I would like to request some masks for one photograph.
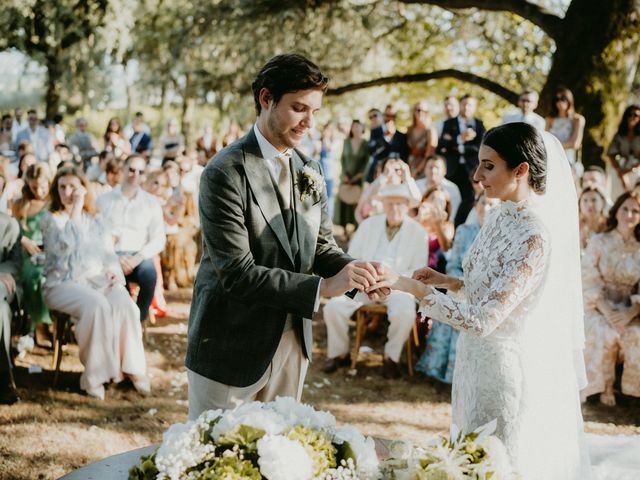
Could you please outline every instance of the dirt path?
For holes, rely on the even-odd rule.
[[[183,362],[186,345],[186,324],[191,292],[186,290],[170,294],[168,298],[173,315],[159,320],[157,325],[149,328],[146,352],[152,378],[152,395],[146,399],[140,396],[128,385],[110,385],[104,402],[99,401],[82,394],[78,386],[81,367],[77,355],[77,346],[69,345],[64,354],[58,388],[52,390],[51,351],[38,348],[17,362],[16,377],[22,402],[13,406],[0,406],[0,479],[14,480],[55,479],[71,470],[104,457],[160,441],[162,433],[172,423],[186,420],[187,396],[186,377]],[[324,324],[319,317],[315,326],[314,361],[307,377],[303,400],[318,408],[330,410],[343,423],[351,423],[367,434],[385,438],[406,438],[418,441],[428,439],[433,433],[447,430],[450,419],[449,392],[418,375],[411,379],[385,380],[379,374],[384,333],[366,338],[364,343],[375,351],[365,354],[355,376],[344,369],[328,376],[321,372],[326,344]],[[609,434],[640,434],[640,402],[622,398],[624,404],[612,409],[589,404],[583,408],[588,431]],[[43,367],[42,373],[29,373],[29,368]]]

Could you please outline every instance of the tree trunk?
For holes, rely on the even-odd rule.
[[[61,93],[61,81],[64,67],[63,62],[64,62],[62,52],[59,48],[54,51],[46,54],[47,80],[47,88],[45,97],[46,107],[46,119],[52,119],[55,114],[59,113]]]
[[[195,102],[193,94],[193,87],[190,73],[185,73],[185,87],[183,91],[182,100],[181,119],[182,133],[185,139],[185,145],[189,145],[191,140],[190,136],[193,117],[194,106]]]
[[[563,20],[562,33],[556,40],[556,50],[546,84],[541,93],[541,105],[550,105],[555,90],[560,84],[568,87],[574,93],[576,110],[585,116],[586,122],[583,144],[582,157],[584,164],[602,164],[603,153],[616,130],[630,93],[640,57],[640,13],[637,0],[573,0],[569,7]]]

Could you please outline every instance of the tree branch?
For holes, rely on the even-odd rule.
[[[336,96],[349,92],[366,88],[397,83],[409,83],[424,82],[430,80],[448,78],[454,78],[469,83],[475,84],[502,97],[513,104],[517,104],[519,93],[511,90],[489,79],[470,73],[454,69],[447,69],[430,72],[389,76],[367,81],[354,83],[327,90],[327,95]]]
[[[427,4],[439,6],[448,9],[457,9],[476,8],[481,10],[494,11],[510,11],[530,21],[542,29],[552,38],[556,41],[563,35],[563,29],[562,27],[563,19],[544,7],[533,3],[527,0],[399,0],[403,3],[412,4]]]

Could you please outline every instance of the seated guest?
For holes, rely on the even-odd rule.
[[[185,144],[184,137],[180,132],[178,121],[172,117],[167,123],[163,134],[159,141],[160,145],[160,152],[163,162],[170,160],[174,160],[184,149]]]
[[[131,153],[131,146],[128,139],[125,135],[121,126],[120,120],[116,117],[112,117],[109,121],[103,138],[104,142],[104,150],[111,152],[117,158],[121,158],[125,157]]]
[[[420,224],[408,217],[412,197],[406,184],[384,186],[379,195],[383,204],[384,214],[371,217],[364,221],[355,232],[349,247],[349,255],[357,259],[367,258],[384,263],[410,276],[417,269],[426,265],[428,255],[426,234]],[[335,371],[340,366],[349,365],[349,347],[348,322],[353,313],[365,304],[372,303],[364,293],[359,293],[352,299],[346,296],[332,298],[326,303],[323,313],[327,328],[328,358],[323,370],[328,373]],[[415,302],[414,298],[404,292],[393,291],[383,302],[387,306],[389,322],[388,340],[385,346],[384,353],[383,375],[387,378],[394,378],[400,376],[397,365],[405,342],[412,329],[416,317]]]
[[[399,159],[395,153],[382,164],[382,173],[376,176],[373,183],[366,184],[356,207],[355,216],[358,223],[370,216],[377,215],[382,213],[382,205],[377,196],[378,192],[386,185],[391,185],[406,184],[415,204],[420,201],[421,195],[414,179],[412,178],[408,164]]]
[[[51,337],[49,331],[50,320],[49,311],[44,301],[43,286],[45,280],[43,274],[44,269],[43,236],[41,228],[41,220],[48,210],[49,204],[49,188],[52,175],[46,163],[38,163],[29,167],[24,176],[24,185],[21,198],[12,204],[12,215],[20,222],[22,233],[21,243],[22,249],[22,257],[20,281],[24,309],[31,322],[31,332],[35,334],[36,343],[41,346],[51,346]]]
[[[121,185],[100,196],[97,203],[98,209],[112,228],[116,239],[115,247],[128,285],[133,282],[139,286],[137,304],[140,310],[140,321],[146,320],[154,293],[157,277],[152,258],[164,250],[165,242],[165,235],[162,210],[155,198],[141,188],[143,182],[146,165],[145,159],[138,155],[132,155],[126,158],[124,166],[124,175]]]
[[[443,156],[433,155],[427,159],[424,170],[424,178],[417,180],[416,183],[422,196],[430,187],[442,185],[448,193],[451,201],[451,219],[455,218],[456,214],[461,202],[461,196],[459,188],[452,182],[445,177],[447,172],[446,167],[446,161]]]
[[[607,149],[606,153],[609,159],[613,174],[611,177],[612,193],[614,197],[625,191],[630,190],[638,179],[637,168],[640,164],[640,105],[633,104],[627,107],[624,111],[623,116],[618,126],[617,132]]]
[[[108,191],[109,191],[117,187],[122,183],[124,176],[124,163],[122,160],[114,158],[108,158],[105,164],[105,186],[109,187]]]
[[[59,169],[51,185],[51,210],[42,218],[45,256],[45,300],[50,308],[69,314],[76,321],[75,334],[79,348],[80,359],[85,369],[80,379],[80,387],[91,396],[104,400],[104,383],[121,381],[126,374],[140,393],[147,394],[151,391],[146,372],[146,363],[142,341],[142,334],[138,309],[124,286],[125,282],[119,260],[113,249],[113,232],[107,229],[101,217],[95,216],[95,210],[88,188],[88,183],[76,167]]]
[[[640,397],[640,297],[636,294],[640,275],[640,197],[628,191],[617,199],[609,214],[606,231],[591,238],[582,260],[582,271],[585,314],[585,346],[584,353],[588,384],[582,392],[583,401],[587,396],[599,393],[601,403],[608,406],[615,406],[614,386],[617,363],[624,363],[621,382],[622,394]]]
[[[164,214],[166,203],[171,196],[172,192],[168,185],[168,179],[166,173],[161,169],[150,172],[147,176],[143,186],[144,190],[153,195],[161,206]],[[156,317],[162,317],[168,315],[168,306],[164,294],[164,286],[160,255],[153,256],[153,261],[156,272],[156,284],[153,297],[152,304],[153,311]],[[165,222],[165,231],[167,231],[167,225]]]
[[[595,234],[603,232],[606,227],[606,202],[604,194],[600,190],[594,186],[588,186],[582,190],[579,199],[579,211],[581,248],[587,249],[588,240]]]
[[[202,127],[202,135],[196,140],[196,150],[198,154],[198,163],[205,166],[217,151],[217,140],[213,133],[212,127],[210,121],[204,121]]]
[[[75,123],[76,127],[76,132],[69,136],[68,140],[68,144],[81,159],[82,163],[86,167],[90,162],[91,158],[98,154],[98,144],[96,138],[91,133],[87,132],[88,123],[84,117],[77,118]]]
[[[428,376],[446,384],[451,384],[455,362],[456,347],[459,331],[447,324],[433,320],[430,332],[428,336],[426,349],[416,365],[416,370],[423,372]],[[477,215],[477,223],[468,223],[460,225],[457,229],[453,243],[446,266],[446,273],[457,278],[463,278],[463,260],[485,220],[488,211],[500,202],[497,200],[488,198],[482,193],[476,201],[475,208]]]
[[[195,267],[197,248],[194,238],[198,230],[196,217],[198,217],[192,193],[186,192],[181,182],[181,170],[176,162],[169,161],[164,164],[163,169],[169,180],[169,186],[173,192],[165,204],[163,210],[165,222],[166,240],[166,246],[160,257],[165,284],[169,290],[174,290],[178,287],[191,287],[195,278]]]
[[[19,132],[16,137],[15,143],[17,147],[23,141],[27,141],[32,145],[34,154],[39,162],[47,162],[54,149],[53,139],[48,129],[42,125],[35,110],[28,110],[28,126]]]
[[[0,404],[11,405],[20,400],[16,391],[12,373],[12,364],[10,352],[11,326],[12,314],[11,304],[14,298],[21,261],[20,240],[20,228],[17,221],[5,213],[0,213],[0,338]]]
[[[606,208],[607,212],[611,207],[613,203],[607,192],[606,173],[602,167],[595,165],[587,166],[581,178],[581,188],[584,189],[590,186],[597,188],[605,197],[606,203]]]
[[[427,233],[428,237],[429,251],[429,267],[436,269],[444,252],[448,251],[452,242],[455,230],[453,224],[450,219],[451,203],[446,190],[441,186],[430,187],[424,195],[419,207],[416,220],[421,224]]]

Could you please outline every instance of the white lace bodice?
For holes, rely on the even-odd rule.
[[[421,310],[428,316],[435,318],[473,336],[511,339],[518,336],[523,330],[522,316],[526,314],[527,306],[535,298],[530,298],[539,285],[544,273],[548,252],[546,235],[541,224],[532,212],[528,200],[520,203],[504,202],[500,208],[491,213],[477,237],[463,263],[464,279],[464,288],[455,294],[444,294],[434,289],[422,300]]]
[[[546,269],[549,252],[549,242],[546,232],[527,200],[521,203],[505,202],[490,213],[463,263],[464,277],[464,289],[454,294],[445,294],[434,289],[422,299],[421,310],[423,314],[450,325],[461,331],[457,346],[452,396],[453,422],[464,431],[470,431],[494,419],[498,421],[496,433],[505,443],[514,468],[518,469],[523,413],[530,401],[526,386],[526,370],[523,359],[523,337],[529,317],[528,313],[535,304]]]

